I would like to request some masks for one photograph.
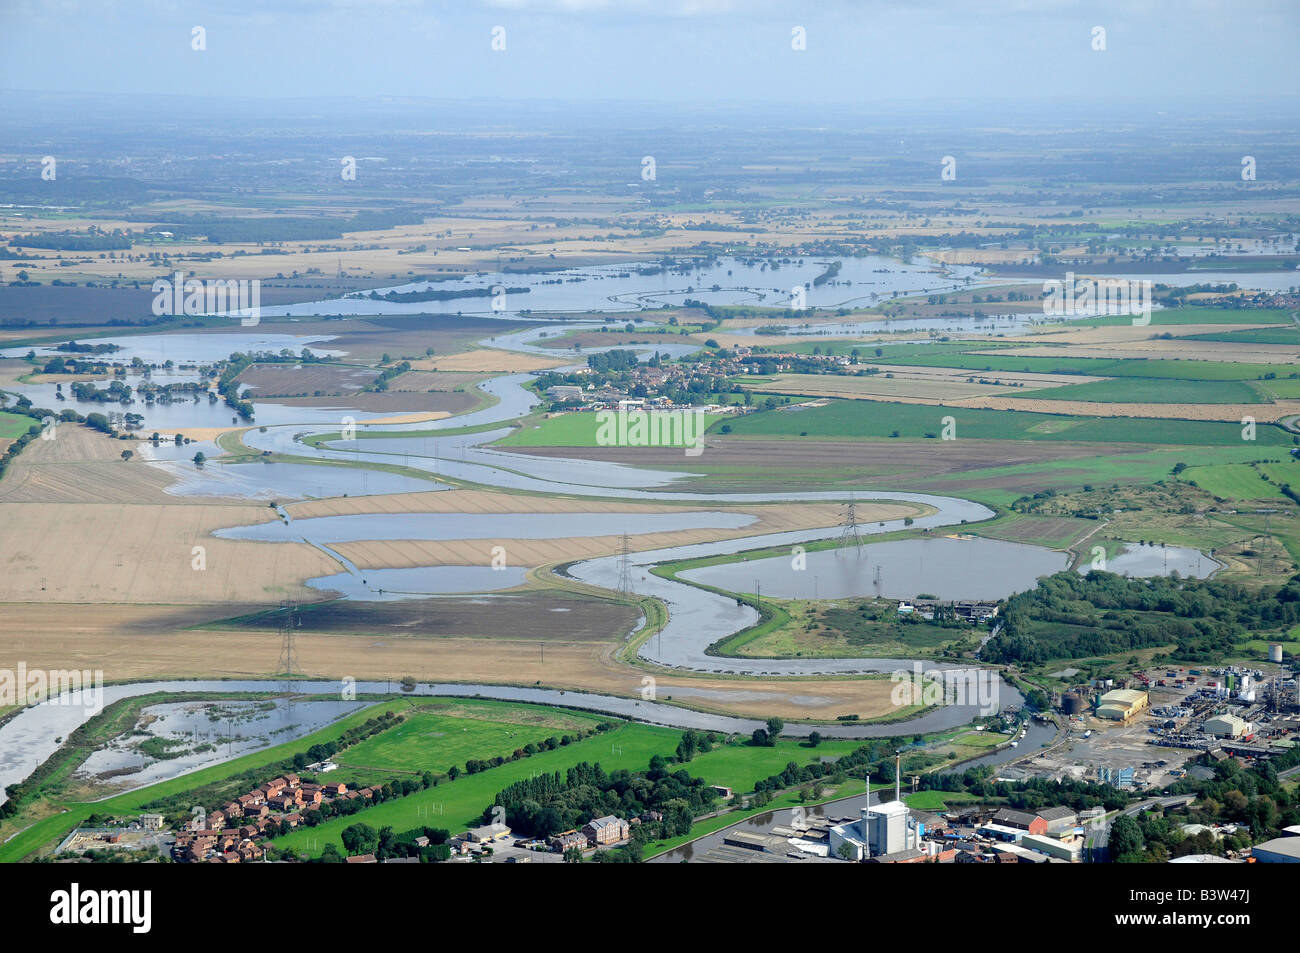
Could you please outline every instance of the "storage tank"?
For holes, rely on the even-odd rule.
[[[1062,698],[1062,710],[1067,715],[1076,715],[1081,713],[1084,709],[1084,700],[1082,695],[1077,692],[1065,692]]]
[[[1247,675],[1241,678],[1237,696],[1243,701],[1250,703],[1254,702],[1256,697],[1254,680],[1251,676]]]
[[[1272,643],[1269,647],[1269,658],[1270,662],[1276,663],[1280,664],[1283,660],[1283,652],[1282,645],[1278,643]]]

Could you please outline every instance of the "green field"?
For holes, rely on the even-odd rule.
[[[883,346],[881,355],[875,356],[873,348],[865,359],[872,363],[904,366],[947,367],[978,371],[1027,372],[1055,374],[1079,374],[1101,377],[1139,377],[1166,380],[1193,380],[1222,381],[1263,379],[1270,374],[1283,378],[1299,373],[1293,364],[1240,363],[1194,360],[1069,357],[1067,347],[1061,357],[1019,354],[1016,348],[1000,347],[989,349],[966,342],[958,347],[928,346],[924,352],[917,352],[918,345]]]
[[[1036,400],[1071,400],[1110,403],[1187,403],[1234,404],[1263,403],[1267,400],[1254,385],[1240,381],[1173,380],[1160,380],[1148,378],[1114,378],[1106,380],[1075,384],[1034,391],[1026,396],[1011,392],[1012,397],[1024,396]],[[1276,382],[1300,384],[1299,380]]]
[[[1280,486],[1289,484],[1293,489],[1300,490],[1300,460],[1291,459],[1280,463],[1268,463],[1260,465],[1260,470]]]
[[[903,438],[923,438],[928,434],[940,435],[946,415],[954,418],[957,438],[1092,442],[1192,446],[1243,446],[1241,425],[1228,422],[1083,417],[1031,412],[840,400],[833,400],[819,407],[781,409],[748,414],[731,421],[733,435],[770,437],[807,435],[811,437],[844,438],[888,438],[894,430]],[[1291,443],[1291,435],[1271,424],[1257,427],[1255,446],[1279,446]]]
[[[1244,329],[1188,336],[1187,340],[1194,340],[1237,343],[1300,345],[1300,328],[1292,325],[1267,328]]]
[[[1300,380],[1287,378],[1261,382],[1257,384],[1274,399],[1300,399]]]
[[[527,744],[541,742],[549,737],[582,728],[592,728],[603,719],[590,715],[564,712],[554,709],[538,709],[536,713],[516,706],[499,706],[502,715],[516,715],[515,719],[498,721],[476,716],[469,718],[421,711],[409,713],[404,724],[346,750],[335,759],[343,768],[376,769],[403,775],[417,775],[426,770],[443,773],[453,766],[462,769],[468,759],[487,760],[498,756],[507,757]],[[535,720],[543,712],[554,713],[541,724],[527,724],[520,719],[529,714]],[[464,706],[451,706],[454,711],[464,710]]]
[[[1176,325],[1215,324],[1227,325],[1242,324],[1291,324],[1290,312],[1284,309],[1220,308],[1190,306],[1186,307],[1154,310],[1151,316],[1151,325]],[[1084,319],[1070,322],[1071,326],[1111,326],[1131,324],[1131,316],[1120,316],[1116,315]]]
[[[1285,499],[1278,487],[1262,478],[1252,466],[1244,464],[1190,467],[1181,474],[1181,479],[1191,482],[1217,497],[1235,500]],[[1275,464],[1274,466],[1284,467],[1288,464]]]
[[[600,414],[589,412],[573,412],[525,423],[523,427],[495,444],[499,446],[566,447],[599,447]],[[628,414],[629,446],[658,446],[683,447],[687,444],[681,439],[684,426],[663,427],[660,440],[648,444],[635,442],[634,422],[638,414]],[[703,416],[704,430],[721,418],[721,415],[707,414]],[[689,423],[692,428],[696,426],[693,413],[682,411],[692,418]],[[698,430],[692,430],[693,435],[698,436]]]
[[[466,775],[401,799],[387,801],[352,816],[333,818],[313,828],[302,827],[272,843],[316,855],[331,841],[342,850],[341,830],[360,821],[378,829],[391,825],[397,833],[424,825],[444,828],[455,833],[477,825],[483,810],[491,805],[497,793],[514,782],[544,772],[561,772],[582,761],[600,764],[607,772],[619,769],[644,770],[653,755],[673,756],[681,737],[681,731],[639,724],[628,724],[600,735],[476,774]],[[417,808],[427,812],[418,815]]]
[[[927,790],[904,796],[903,800],[911,809],[933,813],[945,811],[948,806],[978,800],[975,795],[965,792],[947,792],[936,790]]]
[[[30,427],[38,422],[28,416],[0,411],[0,439],[14,439],[28,431]]]
[[[866,743],[859,740],[845,740],[825,739],[815,748],[794,739],[780,739],[774,747],[761,747],[747,743],[721,746],[707,753],[696,755],[693,760],[683,766],[691,775],[705,778],[709,783],[728,787],[737,793],[751,793],[757,781],[781,773],[791,761],[801,764],[807,764],[817,757],[836,757],[851,753]]]

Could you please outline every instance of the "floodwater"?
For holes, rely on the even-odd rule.
[[[536,539],[601,536],[625,533],[632,535],[704,528],[740,529],[756,521],[751,515],[713,511],[647,514],[589,513],[429,513],[357,514],[299,519],[289,524],[274,522],[218,530],[215,535],[223,538],[285,542],[309,541],[326,544],[367,540]]]
[[[335,340],[333,335],[227,331],[220,330],[201,332],[178,331],[159,334],[125,334],[86,338],[77,337],[74,329],[70,329],[68,340],[97,344],[112,343],[120,346],[120,350],[100,355],[83,355],[93,360],[101,360],[107,363],[130,363],[137,357],[146,364],[164,364],[168,359],[178,364],[212,363],[227,358],[234,352],[278,352],[286,348],[298,355],[305,346],[317,356],[342,356],[347,351],[319,348],[317,343]],[[21,357],[34,350],[39,357],[83,357],[59,351],[52,347],[12,347],[0,350],[1,357]]]
[[[940,266],[932,262],[901,263],[896,259],[877,256],[845,257],[797,258],[776,267],[766,260],[723,257],[710,262],[686,263],[650,275],[639,272],[660,267],[654,262],[590,266],[530,275],[486,273],[448,281],[412,283],[377,290],[379,294],[432,290],[459,291],[497,287],[530,289],[523,293],[507,292],[502,307],[494,308],[491,296],[404,303],[371,299],[362,295],[330,300],[261,308],[263,316],[299,316],[402,314],[459,314],[506,318],[535,313],[621,312],[681,304],[688,298],[716,305],[729,304],[788,308],[794,287],[802,288],[807,308],[863,307],[899,295],[943,292],[990,282],[977,279],[981,270],[968,266]],[[842,264],[836,278],[813,287],[813,281],[835,260]]]
[[[290,704],[253,701],[190,702],[153,705],[143,709],[136,725],[147,733],[119,737],[111,745],[95,750],[78,770],[77,775],[137,787],[165,780],[254,751],[310,734],[365,705],[361,702],[336,700],[301,702]],[[146,753],[139,745],[152,737],[177,742],[170,750],[176,757],[158,759]]]
[[[551,705],[614,715],[651,724],[748,735],[764,721],[694,711],[677,706],[632,698],[550,689],[468,684],[433,683],[417,685],[415,696],[478,697]],[[25,778],[56,751],[61,740],[95,713],[62,697],[27,708],[0,727],[0,790]],[[106,706],[119,700],[153,692],[277,692],[284,683],[256,680],[196,680],[143,682],[103,687],[103,702]],[[970,713],[958,706],[945,706],[907,724],[875,725],[837,723],[816,728],[825,736],[843,738],[880,738],[960,726],[970,720]],[[351,687],[337,681],[294,681],[293,689],[300,694],[337,694],[348,686],[360,694],[390,693],[396,689],[391,681],[358,681]],[[1019,705],[1022,699],[1014,688],[1005,685],[1000,700],[1003,705]],[[787,726],[783,734],[794,735],[808,730],[808,726]],[[628,690],[640,692],[639,680]]]
[[[172,448],[179,455],[171,461],[151,464],[167,471],[176,480],[165,490],[170,494],[193,497],[226,497],[273,500],[315,499],[448,490],[448,485],[427,479],[407,476],[382,471],[278,462],[258,462],[227,464],[213,458],[217,449],[211,444],[195,443],[183,448]],[[203,451],[210,459],[200,469],[191,462],[196,448]]]
[[[505,452],[485,446],[505,431],[430,437],[423,433],[507,422],[527,413],[539,400],[522,387],[528,375],[494,377],[481,386],[494,403],[469,414],[430,423],[382,426],[383,431],[412,436],[357,441],[334,448],[310,448],[302,438],[338,429],[340,408],[286,408],[286,417],[277,417],[273,404],[258,403],[258,428],[245,437],[250,447],[322,459],[407,464],[424,472],[490,486],[579,496],[711,505],[847,499],[850,491],[729,494],[677,492],[670,485],[687,473]],[[658,550],[632,555],[632,590],[662,599],[669,608],[669,622],[640,649],[642,657],[679,669],[756,675],[795,676],[912,670],[907,659],[730,659],[710,655],[707,646],[753,622],[757,614],[733,599],[649,574],[657,562],[767,546],[793,546],[839,532],[824,528]],[[682,528],[741,528],[753,522],[752,517],[708,510],[656,514],[421,514],[318,518],[224,531],[237,539],[308,539],[324,549],[329,542],[382,538],[477,539],[649,533]],[[697,296],[784,305],[794,283],[810,283],[825,267],[814,260],[773,270],[726,258],[711,267],[674,274],[638,275],[632,265],[579,269],[562,281],[556,275],[505,279],[506,284],[526,283],[537,290],[508,303],[560,311],[618,307],[632,309]],[[345,491],[395,492],[397,487],[431,489],[438,484],[387,483],[388,473],[293,464],[253,464],[197,470],[184,460],[161,459],[152,464],[182,475],[181,492],[201,495],[218,485],[225,491],[285,498]],[[654,702],[570,692],[477,685],[421,686],[420,693],[493,697],[580,707],[660,724],[749,734],[759,721],[699,713]],[[826,307],[878,300],[891,294],[949,290],[974,277],[971,270],[948,273],[885,259],[846,259],[838,279],[807,290],[809,306]],[[329,337],[236,333],[128,336],[120,340],[131,348],[110,356],[112,360],[211,361],[237,350],[299,350]],[[57,748],[57,741],[90,716],[83,708],[49,704],[27,709],[0,728],[0,786],[22,779]],[[315,580],[364,599],[377,589],[420,592],[513,581],[519,577],[494,571],[485,566],[406,570],[355,571]],[[949,496],[855,490],[858,499],[911,501],[933,507],[935,512],[915,519],[916,530],[985,520],[993,513],[979,504]],[[945,705],[901,725],[819,725],[828,737],[883,737],[959,726],[977,713],[973,706]],[[143,692],[212,689],[267,691],[268,682],[159,682],[106,689],[107,701]],[[620,558],[612,555],[570,566],[571,576],[607,589],[618,589]],[[535,349],[544,330],[533,329],[508,336],[513,349]],[[489,305],[485,298],[440,303],[444,312]],[[440,310],[425,302],[410,305],[381,304],[383,312]],[[999,705],[1019,704],[1015,688],[999,682]],[[902,528],[897,520],[862,528],[865,536]],[[320,683],[303,691],[337,692],[336,683]],[[382,682],[358,687],[359,692],[388,690]],[[651,338],[641,351],[666,349]],[[957,668],[927,661],[924,670]],[[494,284],[490,275],[465,283]],[[146,415],[147,430],[163,429]],[[352,413],[362,430],[367,415]],[[194,410],[193,403],[163,406]],[[847,582],[862,576],[845,570]],[[811,580],[821,586],[820,568]]]
[[[1222,566],[1219,562],[1196,549],[1179,546],[1127,544],[1121,553],[1107,560],[1106,571],[1131,577],[1147,577],[1169,575],[1177,571],[1182,577],[1207,578]],[[1085,560],[1079,567],[1079,571],[1086,574],[1092,567],[1090,562]]]
[[[72,379],[60,385],[53,383],[24,384],[18,390],[36,406],[57,411],[70,408],[82,414],[101,413],[120,426],[120,418],[127,413],[138,414],[144,418],[143,425],[134,433],[147,438],[155,431],[172,433],[201,428],[227,427],[233,424],[248,426],[248,421],[241,418],[222,400],[210,400],[207,392],[178,394],[170,401],[149,401],[135,392],[141,383],[148,380],[160,385],[169,382],[200,381],[197,375],[172,374],[165,376],[156,374],[149,378],[130,376],[120,379],[132,388],[132,399],[127,403],[76,399],[71,388]],[[270,400],[259,400],[254,397],[255,421],[258,425],[309,424],[327,424],[339,428],[345,416],[361,421],[393,416],[389,413],[362,411],[349,406],[346,398],[340,396],[334,406],[290,406]],[[92,381],[101,390],[107,389],[112,377]]]
[[[489,592],[516,587],[525,583],[526,571],[524,567],[505,566],[498,568],[485,566],[433,566],[395,569],[370,569],[340,573],[308,580],[306,585],[319,590],[337,592],[347,599],[358,601],[392,601],[440,595]]]
[[[800,559],[788,556],[721,564],[681,572],[681,578],[734,592],[761,593],[775,597],[808,599],[862,596],[909,599],[925,594],[944,600],[997,600],[1034,587],[1038,578],[1068,568],[1069,555],[1036,546],[975,537],[963,538],[939,537],[901,540],[807,553]]]

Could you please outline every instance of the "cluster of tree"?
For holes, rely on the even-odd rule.
[[[374,290],[368,294],[369,299],[401,303],[412,303],[489,297],[497,293],[491,286],[465,289],[427,289],[419,291],[405,292],[390,291],[382,294]],[[506,294],[522,294],[531,292],[530,287],[508,287],[504,289]]]
[[[938,772],[921,775],[920,785],[922,789],[971,794],[983,800],[1001,799],[1010,807],[1030,812],[1053,806],[1064,806],[1076,811],[1097,807],[1110,811],[1118,810],[1129,804],[1129,797],[1124,791],[1107,784],[1098,784],[1066,777],[1058,778],[1034,778],[1017,782],[995,781],[995,769],[988,765],[980,765],[961,772]]]
[[[0,478],[2,478],[12,460],[34,439],[40,435],[42,428],[41,423],[32,423],[26,432],[20,435],[11,443],[7,447],[3,455],[0,455]],[[37,421],[43,420],[45,416],[52,415],[52,411],[42,409],[33,411],[28,400],[28,407],[15,408],[12,412],[34,417]]]
[[[816,277],[812,283],[813,287],[818,287],[837,277],[842,267],[842,262],[836,261],[830,264],[825,271]]]
[[[115,403],[129,403],[132,395],[132,388],[120,380],[112,380],[106,389],[99,389],[93,381],[76,381],[71,383],[70,389],[77,400],[88,402]]]
[[[669,772],[667,760],[656,754],[645,771],[620,770],[607,774],[600,765],[583,762],[571,767],[562,775],[557,771],[516,782],[499,792],[494,802],[483,811],[483,823],[492,823],[496,806],[504,809],[506,823],[514,830],[527,836],[548,837],[563,831],[577,828],[592,818],[608,815],[631,817],[655,810],[663,815],[663,821],[653,825],[655,836],[676,836],[688,832],[695,817],[713,809],[718,795],[704,779],[693,777],[684,770]]]
[[[1294,627],[1300,620],[1300,575],[1294,576],[1285,585],[1248,590],[1230,582],[1190,579],[1176,575],[1135,580],[1094,569],[1085,576],[1066,571],[1041,579],[1035,588],[1007,599],[1002,613],[1003,629],[985,646],[984,657],[993,662],[1026,664],[1107,654],[1162,645],[1177,645],[1173,656],[1187,661],[1210,662],[1221,658],[1248,633]]]
[[[443,828],[419,827],[396,834],[390,825],[377,831],[368,824],[358,823],[345,828],[340,835],[345,850],[349,855],[372,854],[379,860],[394,858],[417,857],[423,862],[429,863],[445,861],[450,858],[450,849],[445,842],[449,839],[449,832]],[[344,857],[332,842],[326,845],[319,859],[320,863],[344,863]],[[429,839],[427,846],[420,846],[415,842],[422,837]]]
[[[409,361],[402,361],[387,368],[373,380],[366,389],[373,392],[381,392],[387,390],[391,381],[412,369]]]
[[[609,351],[588,355],[587,364],[590,369],[601,374],[626,372],[639,363],[636,352],[626,349],[615,349]]]
[[[784,721],[778,717],[773,716],[766,720],[766,727],[755,728],[752,734],[752,743],[757,746],[768,747],[774,747],[777,739],[784,727]]]
[[[22,235],[13,237],[9,243],[14,248],[34,248],[73,251],[91,251],[128,250],[133,247],[130,237],[119,229],[107,232],[77,232],[69,231]]]

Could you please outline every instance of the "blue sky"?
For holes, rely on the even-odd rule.
[[[643,100],[683,103],[720,101],[853,103],[868,107],[916,100],[1163,101],[1294,99],[1300,87],[1300,3],[1295,0],[1127,0],[1115,3],[1056,0],[922,0],[889,3],[872,0],[480,0],[222,0],[0,0],[0,89],[273,97],[372,97]],[[193,27],[206,30],[206,51],[191,49]],[[493,27],[505,29],[505,51],[491,49]],[[795,26],[806,32],[806,50],[790,48]],[[1096,26],[1105,27],[1106,50],[1091,49]]]

